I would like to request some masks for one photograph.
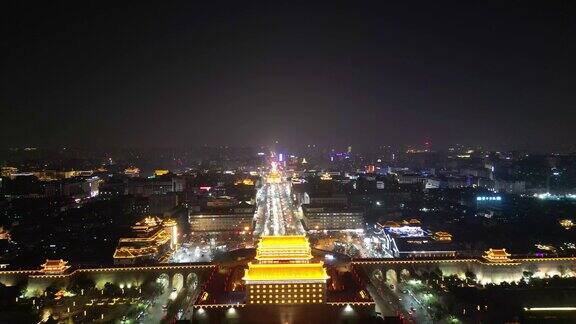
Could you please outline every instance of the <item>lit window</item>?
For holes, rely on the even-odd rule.
[[[310,300],[306,300],[306,303],[310,303]]]
[[[302,283],[301,285],[300,283],[300,287],[303,287]]]
[[[310,292],[310,289],[306,289],[306,292]]]
[[[313,294],[312,297],[316,297],[316,294]]]
[[[306,287],[310,287],[310,285],[308,284],[306,284]]]
[[[292,303],[292,300],[288,300],[288,303]]]
[[[300,303],[303,303],[303,300],[301,298]]]
[[[308,298],[311,296],[308,294],[305,296]]]
[[[316,303],[316,300],[314,299],[311,301],[314,303]]]
[[[303,294],[300,294],[300,298],[303,298]]]
[[[261,302],[258,300],[255,302],[259,304]]]
[[[278,304],[279,302],[278,298],[277,300],[276,298],[275,303]]]

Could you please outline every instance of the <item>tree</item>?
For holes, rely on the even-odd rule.
[[[59,322],[57,321],[51,316],[50,316],[45,323],[48,324],[56,324]]]
[[[564,277],[566,275],[567,271],[568,270],[566,266],[562,265],[561,264],[558,268],[558,270],[561,276]]]
[[[26,295],[28,284],[28,279],[24,279],[26,280],[19,280],[14,287],[18,293],[19,297],[20,296]]]
[[[155,281],[150,281],[143,285],[142,286],[142,291],[145,295],[150,296],[155,296],[162,295],[164,292],[164,287],[162,284]]]
[[[58,293],[59,289],[53,282],[52,284],[45,288],[45,293],[49,296],[53,296],[57,291]]]
[[[436,267],[432,272],[431,274],[437,278],[440,279],[443,277],[443,273],[441,269],[438,267]]]
[[[104,285],[104,293],[108,295],[116,295],[120,294],[121,291],[117,284],[112,283],[108,282]]]
[[[82,289],[83,290],[90,290],[94,288],[95,284],[94,280],[90,278],[84,274],[77,274],[79,275],[73,277],[69,284],[67,289],[70,291],[74,292],[76,294],[80,294]]]
[[[475,281],[476,281],[477,277],[476,278],[476,274],[469,270],[468,269],[465,273],[466,278],[468,282]]]

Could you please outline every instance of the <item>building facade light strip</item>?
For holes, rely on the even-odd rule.
[[[576,307],[525,307],[524,310],[529,312],[540,311],[576,311]]]

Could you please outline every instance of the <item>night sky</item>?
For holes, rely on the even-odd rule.
[[[489,148],[567,149],[576,145],[576,13],[574,1],[540,1],[537,7],[525,1],[427,1],[388,5],[378,2],[362,5],[350,0],[343,4],[272,1],[264,2],[238,1],[53,1],[10,1],[1,3],[0,78],[0,147],[33,146],[141,146],[262,145],[278,140],[287,145],[305,144],[369,146],[419,144],[429,140],[436,149],[457,143],[484,145]]]

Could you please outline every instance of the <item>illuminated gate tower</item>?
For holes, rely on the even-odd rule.
[[[281,175],[277,167],[277,162],[273,161],[271,163],[271,170],[268,175],[267,178],[267,183],[281,183],[282,180]]]
[[[326,299],[326,283],[328,276],[322,262],[313,262],[310,245],[306,236],[262,236],[257,246],[256,261],[249,263],[243,278],[246,284],[247,298],[246,304],[303,304],[324,303]]]

